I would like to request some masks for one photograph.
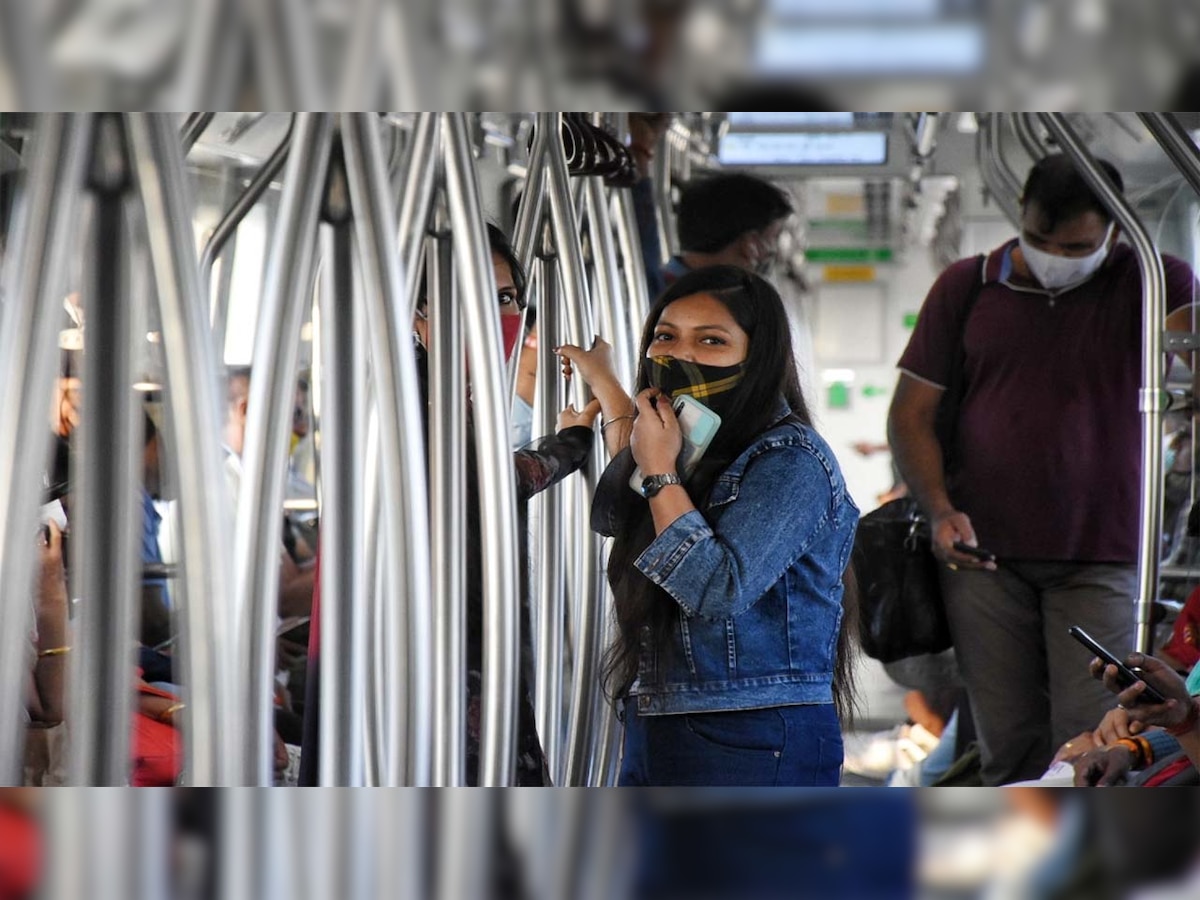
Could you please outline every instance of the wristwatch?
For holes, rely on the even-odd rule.
[[[665,474],[651,475],[644,478],[641,484],[641,493],[647,499],[653,498],[665,487],[669,485],[681,485],[682,481],[678,474]]]

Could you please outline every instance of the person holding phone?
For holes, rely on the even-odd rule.
[[[635,398],[631,400],[606,367],[607,346],[558,348],[569,372],[579,372],[601,403],[612,461],[600,480],[592,511],[592,528],[615,539],[608,565],[619,631],[606,656],[605,687],[623,713],[626,731],[620,785],[836,786],[843,758],[840,721],[853,706],[850,636],[856,628],[853,590],[843,583],[858,517],[832,450],[814,430],[799,384],[783,302],[769,282],[736,266],[714,266],[683,275],[657,299],[644,326]],[[684,439],[671,401],[688,395],[718,414],[721,424],[703,456],[688,476],[678,466]],[[644,473],[640,493],[631,492],[628,479],[636,466]]]
[[[1036,778],[1045,770],[1057,747],[1102,719],[1111,699],[1088,677],[1067,628],[1081,624],[1102,643],[1121,653],[1133,646],[1141,459],[1140,416],[1142,308],[1141,274],[1135,252],[1124,244],[1111,214],[1064,154],[1053,154],[1034,164],[1024,185],[1018,236],[980,258],[960,259],[939,276],[926,298],[899,367],[900,373],[889,416],[889,436],[901,474],[931,522],[933,550],[942,563],[941,585],[955,650],[979,736],[984,784],[995,785]],[[1196,278],[1185,261],[1165,255],[1167,330],[1190,331]],[[964,385],[949,430],[939,418],[947,387]],[[1121,177],[1111,164],[1100,163],[1119,190]]]

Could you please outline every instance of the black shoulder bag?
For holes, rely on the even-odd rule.
[[[866,655],[885,663],[913,656],[943,652],[953,646],[940,588],[938,564],[932,552],[929,522],[914,499],[907,497],[890,502],[860,518],[852,554],[852,564],[859,591],[861,644]],[[967,323],[982,288],[986,257],[979,256],[980,274],[963,304],[954,364],[937,412],[935,430],[943,451],[944,469],[951,469],[959,411],[966,391],[964,335]]]

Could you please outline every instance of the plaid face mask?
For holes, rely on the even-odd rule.
[[[735,389],[744,376],[744,363],[732,366],[720,367],[688,362],[668,356],[651,357],[648,367],[648,375],[651,386],[656,387],[675,398],[682,395],[689,395],[722,416],[736,395]]]

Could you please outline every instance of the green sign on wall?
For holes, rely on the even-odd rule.
[[[805,254],[808,262],[817,264],[874,263],[889,263],[893,261],[893,251],[888,247],[865,248],[837,248],[819,247],[806,249]]]

